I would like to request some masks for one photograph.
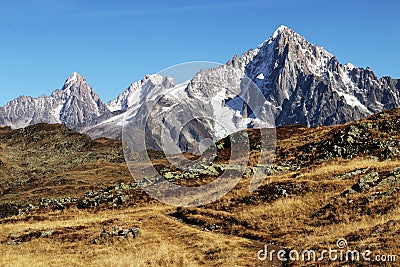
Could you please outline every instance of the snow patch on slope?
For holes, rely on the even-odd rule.
[[[346,103],[353,107],[358,107],[368,112],[369,113],[371,113],[366,106],[361,103],[354,95],[346,94],[348,93],[341,92],[337,90],[335,90],[338,94],[340,97],[344,97]]]
[[[272,39],[274,39],[278,37],[285,29],[287,29],[289,28],[284,25],[282,25],[278,27],[275,31],[272,36]]]
[[[54,108],[51,112],[52,115],[55,119],[57,123],[61,123],[60,116],[61,111],[64,105],[65,104],[60,104]]]

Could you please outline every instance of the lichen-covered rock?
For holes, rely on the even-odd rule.
[[[377,172],[373,172],[366,175],[359,180],[359,182],[354,185],[353,185],[352,189],[353,189],[359,192],[367,190],[372,187],[376,186],[378,183],[380,178],[378,173]]]
[[[362,174],[364,174],[369,171],[370,168],[360,168],[362,169],[357,169],[353,171],[340,175],[335,176],[332,178],[339,180],[345,179],[348,178]]]
[[[141,231],[140,228],[136,227],[124,228],[120,227],[112,226],[110,230],[105,229],[100,233],[98,237],[94,239],[92,243],[95,244],[102,244],[115,238],[135,238],[139,237]]]
[[[137,183],[126,184],[124,183],[120,183],[115,185],[110,186],[104,190],[93,190],[86,193],[80,198],[76,202],[78,209],[94,208],[98,207],[103,204],[113,208],[117,207],[129,201],[132,196],[130,190],[137,188]]]
[[[49,198],[44,198],[40,199],[39,204],[39,206],[40,208],[45,207],[50,207],[54,210],[62,210],[76,203],[76,198],[66,197],[64,198],[57,198],[53,199]]]
[[[22,207],[20,205],[13,203],[5,203],[0,205],[0,218],[4,218],[12,216],[19,215]]]
[[[396,179],[400,179],[400,167],[398,167],[393,170],[393,174]]]

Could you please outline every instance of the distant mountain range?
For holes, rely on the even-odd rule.
[[[20,128],[42,122],[63,124],[72,129],[89,134],[93,138],[102,137],[121,138],[121,130],[128,110],[132,120],[139,120],[150,114],[162,120],[166,110],[179,102],[202,101],[206,103],[212,100],[220,103],[220,108],[204,105],[205,109],[213,109],[209,114],[239,130],[251,126],[254,121],[251,112],[247,110],[246,105],[238,100],[239,97],[225,91],[219,91],[215,88],[205,88],[198,85],[197,80],[211,77],[224,79],[226,69],[234,69],[233,78],[241,79],[247,76],[259,87],[267,102],[259,104],[271,106],[273,119],[276,125],[302,124],[306,126],[331,125],[360,119],[372,114],[400,106],[400,80],[388,77],[378,78],[370,68],[359,68],[349,63],[343,65],[331,54],[321,47],[312,44],[303,37],[285,26],[280,26],[272,36],[257,47],[244,53],[241,57],[237,56],[220,67],[199,72],[193,79],[182,84],[176,84],[171,77],[163,77],[157,74],[147,75],[140,81],[133,83],[115,99],[105,104],[88,84],[85,78],[74,72],[60,90],[56,90],[49,96],[43,96],[36,98],[21,96],[0,107],[0,125]],[[218,132],[219,128],[214,124],[208,126],[207,130]],[[149,106],[149,99],[165,99]],[[221,137],[230,133],[220,133]],[[165,98],[169,94],[175,96]]]

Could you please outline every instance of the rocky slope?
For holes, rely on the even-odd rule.
[[[39,124],[21,129],[13,130],[8,127],[0,128],[0,204],[13,203],[35,203],[39,198],[52,197],[60,198],[79,196],[90,189],[102,189],[118,182],[129,184],[134,183],[125,162],[121,142],[107,139],[100,139],[93,141],[86,135],[80,134],[62,125]],[[277,128],[277,142],[274,163],[269,169],[269,175],[275,175],[290,172],[296,177],[302,173],[338,160],[346,161],[369,158],[389,164],[390,160],[400,160],[400,109],[394,109],[389,111],[377,114],[362,120],[341,125],[307,128],[301,125],[281,126]],[[154,160],[156,169],[168,179],[178,183],[192,183],[197,184],[211,180],[224,171],[230,158],[231,138],[224,138],[217,143],[217,156],[211,165],[201,169],[202,165],[183,171],[173,165],[162,155],[149,153],[149,157]],[[257,165],[260,146],[260,132],[251,128],[248,132],[250,151],[249,166]],[[86,198],[96,197],[100,192],[87,193]],[[240,133],[235,135],[236,142],[240,142]],[[191,160],[193,154],[184,156]],[[105,201],[108,197],[99,197]]]
[[[350,63],[343,65],[331,54],[321,47],[313,45],[303,37],[285,26],[280,26],[273,35],[254,50],[250,50],[239,57],[235,56],[227,65],[240,70],[256,84],[262,92],[268,102],[272,107],[276,125],[287,125],[299,123],[306,126],[331,125],[356,120],[377,112],[400,106],[400,81],[389,77],[378,78],[371,69],[358,68]]]
[[[311,44],[298,34],[289,28],[282,26],[276,31],[272,37],[257,48],[257,54],[250,63],[245,65],[245,73],[256,82],[267,98],[276,108],[276,125],[285,125],[299,123],[309,126],[337,124],[358,119],[377,112],[400,106],[399,93],[400,85],[398,80],[385,77],[380,79],[369,69],[358,68],[350,64],[343,65],[332,55],[322,48]]]
[[[140,96],[142,92],[146,92],[152,90],[156,85],[161,84],[165,88],[170,88],[175,86],[174,80],[170,77],[162,77],[159,75],[146,75],[142,80],[132,83],[125,91],[118,95],[117,99],[110,101],[107,105],[110,111],[121,111],[125,112],[128,108],[137,107],[138,103],[141,98]]]
[[[74,197],[92,189],[103,188],[119,181],[129,182],[132,178],[126,168],[120,142],[106,139],[101,139],[93,141],[86,135],[80,134],[60,124],[37,124],[25,128],[13,130],[9,127],[0,128],[0,204],[12,202],[37,204],[38,200],[43,197]]]
[[[107,105],[108,109],[113,112],[118,114],[91,127],[87,127],[83,132],[89,135],[93,138],[106,137],[114,139],[122,139],[122,129],[126,119],[127,119],[127,112],[129,108],[130,117],[137,112],[141,106],[146,104],[147,98],[151,97],[155,94],[159,94],[161,92],[157,88],[165,90],[175,86],[174,80],[170,77],[163,77],[157,74],[147,75],[140,81],[132,83],[129,87],[114,100],[110,101]]]

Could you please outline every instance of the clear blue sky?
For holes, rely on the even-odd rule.
[[[349,0],[345,1],[297,0],[274,1],[262,0],[239,1],[235,0],[178,1],[92,0],[0,0],[0,105],[20,95],[41,96],[61,87],[68,76],[75,71],[86,77],[89,83],[105,102],[114,98],[132,82],[140,79],[147,73],[155,73],[169,66],[187,61],[204,60],[224,63],[236,54],[240,54],[266,40],[279,25],[283,24],[293,29],[315,44],[323,46],[343,63],[349,62],[362,67],[370,66],[378,76],[388,75],[400,79],[400,36],[399,1],[369,1]]]

